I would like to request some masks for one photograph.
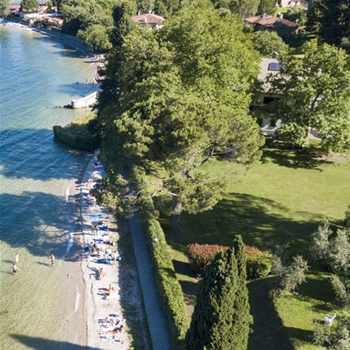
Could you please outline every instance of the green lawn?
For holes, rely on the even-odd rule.
[[[325,161],[318,161],[301,151],[270,149],[266,148],[260,163],[247,170],[235,164],[225,163],[212,163],[207,165],[207,170],[214,172],[215,176],[226,176],[230,178],[230,185],[223,198],[212,211],[194,215],[183,214],[181,221],[182,232],[175,235],[169,231],[169,218],[162,218],[162,224],[167,234],[167,239],[172,251],[175,267],[184,292],[189,316],[193,310],[198,283],[188,265],[186,245],[192,243],[203,243],[229,245],[236,234],[242,234],[245,244],[254,245],[263,250],[274,251],[275,247],[290,242],[290,256],[300,254],[309,260],[309,237],[316,229],[326,215],[333,225],[340,225],[349,202],[350,184],[350,163],[337,164]],[[317,349],[310,344],[314,318],[322,317],[336,308],[332,305],[333,295],[326,275],[318,272],[316,267],[311,266],[308,282],[301,287],[299,295],[286,296],[279,299],[276,306],[268,294],[275,284],[273,277],[249,283],[251,309],[255,322],[249,342],[249,349],[263,349],[262,344],[266,344],[266,349]]]

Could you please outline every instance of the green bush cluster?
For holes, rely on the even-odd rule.
[[[246,265],[247,275],[247,279],[249,280],[262,278],[268,275],[271,270],[272,264],[272,255],[269,253],[260,251],[257,247],[245,245]],[[219,251],[226,251],[230,247],[225,246],[204,244],[196,244],[198,243],[188,245],[189,251],[189,259],[191,268],[194,272],[199,273],[205,273],[206,269],[211,263],[214,259],[216,255]]]
[[[100,141],[99,139],[88,134],[81,133],[81,134],[77,133],[73,133],[69,130],[60,126],[53,126],[54,135],[62,142],[72,147],[77,149],[86,150],[92,152],[97,149],[100,145]]]
[[[204,274],[207,268],[211,263],[219,251],[223,251],[223,252],[227,251],[229,247],[225,246],[205,244],[200,244],[194,243],[196,244],[190,244],[187,246],[189,250],[189,258],[191,269],[195,272]]]
[[[186,314],[186,311],[181,287],[177,279],[168,247],[166,242],[164,233],[158,221],[154,219],[150,219],[144,224],[148,240],[151,248],[154,267],[159,291],[161,296],[163,307],[166,313],[170,327],[172,339],[172,343],[174,350],[180,350],[184,349],[184,341],[186,333],[189,327],[189,321]]]
[[[268,252],[260,251],[257,247],[245,245],[246,263],[247,279],[249,280],[262,278],[266,276],[270,273],[272,265],[272,255]]]

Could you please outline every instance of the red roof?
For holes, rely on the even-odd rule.
[[[135,22],[141,24],[152,24],[154,25],[159,24],[164,21],[164,18],[161,16],[153,14],[139,14],[141,15],[132,16],[131,19]]]
[[[252,24],[260,25],[267,28],[275,28],[276,26],[283,25],[294,28],[298,28],[298,24],[295,23],[282,18],[273,16],[272,15],[269,15],[265,16],[257,16],[246,18],[245,17],[244,21]]]

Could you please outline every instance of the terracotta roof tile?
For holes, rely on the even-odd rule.
[[[141,24],[146,24],[144,23],[153,24],[159,24],[164,21],[164,18],[161,16],[153,14],[139,14],[141,15],[132,16],[131,19],[135,22]]]
[[[282,24],[289,27],[297,28],[298,24],[295,23],[282,18],[273,16],[272,15],[268,15],[266,16],[257,16],[245,18],[244,21],[253,24],[257,24],[267,28],[273,28],[281,24]]]

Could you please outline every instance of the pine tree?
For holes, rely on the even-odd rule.
[[[250,318],[249,312],[248,293],[245,280],[246,274],[244,249],[241,237],[239,237],[234,241],[234,246],[225,252],[218,253],[212,264],[208,268],[207,272],[200,286],[197,297],[197,303],[193,314],[190,328],[186,336],[186,349],[191,350],[226,350],[233,349],[238,350],[247,348]]]

